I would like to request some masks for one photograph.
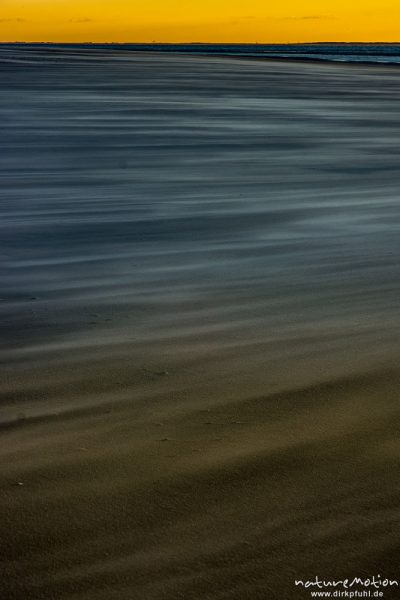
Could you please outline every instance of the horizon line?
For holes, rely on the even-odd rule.
[[[234,46],[245,45],[251,46],[264,45],[274,46],[287,45],[332,45],[336,44],[349,45],[400,45],[400,41],[378,41],[374,40],[366,41],[312,41],[290,42],[214,42],[205,41],[167,42],[159,42],[155,41],[147,42],[123,41],[125,42],[111,41],[62,41],[46,40],[36,41],[24,40],[0,41],[0,45],[14,44],[27,45],[25,44],[36,45],[46,44],[53,45],[80,45],[84,44],[89,45],[135,45],[158,46],[162,45],[167,46],[194,45]]]

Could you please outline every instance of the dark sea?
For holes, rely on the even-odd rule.
[[[96,49],[121,49],[125,51],[146,52],[185,53],[207,55],[248,56],[272,58],[343,62],[358,63],[400,64],[400,43],[389,44],[385,43],[338,43],[284,44],[211,44],[199,43],[177,44],[112,44],[34,44],[34,46],[44,47],[49,46],[52,50],[70,48],[82,49],[91,46]],[[17,44],[13,46],[21,46]]]
[[[335,63],[223,59],[211,53],[255,54],[255,46],[57,46],[21,44],[0,46],[0,280],[0,361],[9,366],[7,377],[14,395],[18,379],[25,405],[30,398],[32,412],[59,405],[59,393],[34,391],[48,377],[65,377],[72,395],[62,405],[84,401],[71,382],[87,373],[102,371],[98,364],[116,362],[117,380],[123,382],[120,365],[126,360],[129,377],[134,363],[139,379],[132,397],[143,397],[142,373],[183,371],[182,362],[191,359],[190,384],[211,382],[211,392],[246,386],[246,393],[264,393],[271,381],[285,385],[362,371],[397,362],[400,325],[398,302],[400,295],[399,234],[400,223],[399,80],[397,69]],[[338,54],[351,46],[323,46],[334,60],[350,60],[353,55]],[[3,403],[4,419],[15,416],[15,404]],[[278,48],[261,46],[256,51],[279,55]],[[308,46],[309,55],[316,49],[322,57],[321,46]],[[366,51],[373,47],[358,46],[357,52]]]

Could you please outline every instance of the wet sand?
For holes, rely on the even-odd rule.
[[[309,599],[309,592],[295,588],[294,579],[398,576],[399,536],[399,310],[399,188],[400,80],[396,68],[310,64],[108,51],[0,46],[0,114],[2,134],[0,165],[1,326],[0,483],[1,590],[6,599],[135,600]],[[384,598],[398,598],[399,590],[385,591]]]

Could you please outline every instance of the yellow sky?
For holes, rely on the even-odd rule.
[[[160,42],[258,42],[345,41],[400,41],[400,0],[394,0],[307,0],[111,0],[0,0],[0,41],[77,41]]]

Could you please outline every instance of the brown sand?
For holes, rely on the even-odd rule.
[[[182,396],[161,395],[153,401],[110,406],[12,426],[2,432],[1,465],[3,483],[1,495],[1,536],[4,552],[2,587],[5,598],[77,598],[81,599],[154,598],[301,598],[309,595],[294,588],[294,578],[340,578],[376,574],[395,577],[398,571],[398,377],[388,373],[356,378],[263,397],[247,398],[234,402],[221,398],[218,405],[210,408],[208,401],[186,408]],[[385,597],[396,598],[396,594],[387,592]]]

